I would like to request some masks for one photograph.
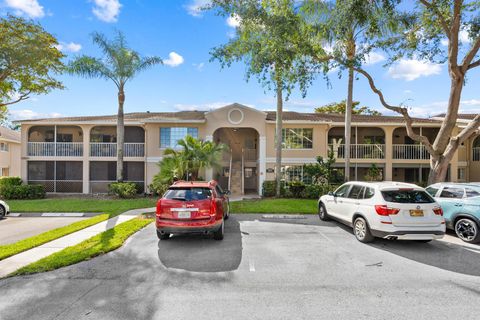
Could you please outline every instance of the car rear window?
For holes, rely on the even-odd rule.
[[[183,188],[170,188],[166,193],[164,198],[173,200],[188,201],[192,201],[203,200],[207,199],[211,196],[212,192],[209,188],[187,187]]]
[[[387,202],[402,203],[433,203],[434,201],[432,197],[424,191],[418,190],[391,190],[387,191],[381,191],[383,197]]]

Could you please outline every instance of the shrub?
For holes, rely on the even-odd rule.
[[[149,191],[155,195],[161,196],[166,192],[170,185],[159,181],[154,179],[154,180],[148,187]]]
[[[303,198],[310,199],[317,199],[321,196],[326,194],[331,191],[333,191],[337,189],[338,185],[332,185],[322,184],[324,185],[316,184],[309,184],[311,185],[306,185],[305,188],[301,194],[302,199]]]
[[[303,182],[299,181],[293,181],[288,184],[289,190],[294,198],[300,198],[302,193],[303,192],[305,188],[305,184]]]
[[[276,196],[276,181],[272,181],[268,180],[270,181],[265,181],[263,182],[262,191],[262,195],[265,197],[272,197]],[[281,196],[285,196],[285,189],[283,185],[281,185],[281,189],[280,190]]]
[[[40,199],[45,197],[45,189],[43,185],[8,185],[2,187],[0,191],[0,196],[6,199],[12,200],[13,199]]]
[[[19,177],[1,177],[0,180],[0,196],[2,196],[4,192],[3,189],[7,187],[7,188],[11,186],[18,186],[22,184],[22,179]]]
[[[136,183],[132,182],[117,182],[109,184],[109,192],[119,197],[120,198],[133,198],[138,192],[138,187]]]

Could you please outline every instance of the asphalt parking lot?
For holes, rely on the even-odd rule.
[[[226,225],[226,237],[222,242],[203,236],[176,236],[166,241],[156,240],[154,225],[150,225],[129,239],[126,245],[114,252],[79,264],[48,273],[0,280],[0,288],[3,297],[0,301],[1,320],[18,319],[317,319],[451,319],[465,316],[474,319],[480,312],[480,246],[465,246],[448,241],[434,241],[428,244],[422,243],[379,240],[369,246],[356,241],[350,230],[334,222],[320,222],[316,216],[292,220],[263,219],[258,215],[233,215]]]
[[[10,244],[23,239],[57,228],[85,219],[85,217],[10,217],[0,220],[0,245]]]

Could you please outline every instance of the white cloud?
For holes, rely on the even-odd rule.
[[[240,26],[241,22],[241,18],[236,14],[234,14],[234,15],[227,18],[226,22],[229,27],[236,28]]]
[[[193,63],[192,65],[199,71],[203,71],[205,64],[206,63],[202,62],[200,63]]]
[[[122,4],[117,0],[92,0],[96,4],[92,10],[93,14],[99,19],[105,22],[117,22],[118,18]]]
[[[399,62],[389,68],[388,73],[392,78],[397,79],[403,79],[407,81],[411,81],[423,76],[425,77],[440,74],[442,70],[441,65],[428,62],[429,61],[423,61],[412,59],[401,59]]]
[[[446,113],[448,106],[448,101],[437,101],[415,107],[412,107],[410,111],[410,115],[417,117],[429,117],[437,115],[441,113]],[[460,105],[459,113],[477,113],[480,108],[480,100],[476,99],[471,99],[467,100],[461,100]]]
[[[405,95],[406,94],[410,94],[414,92],[413,91],[408,89],[406,90],[404,90]]]
[[[83,47],[79,44],[72,42],[69,43],[61,42],[55,47],[59,50],[65,52],[77,52],[81,50],[82,48]]]
[[[462,44],[467,44],[471,43],[471,39],[469,37],[468,31],[466,30],[463,30],[459,31],[459,42]],[[449,39],[443,39],[442,38],[441,43],[444,46],[448,46],[449,41],[447,40]]]
[[[42,6],[39,4],[38,0],[5,0],[5,2],[6,6],[12,8],[16,10],[16,14],[21,15],[26,15],[31,18],[40,18],[46,15],[45,14],[45,13]]]
[[[63,115],[59,113],[41,113],[28,109],[25,109],[21,110],[10,110],[9,112],[10,116],[10,120],[14,121],[18,120],[33,119],[54,118],[62,117]]]
[[[365,56],[365,64],[368,65],[372,65],[386,60],[385,56],[379,53],[371,51],[368,55]]]
[[[171,67],[176,67],[184,63],[184,59],[182,56],[175,52],[170,52],[169,54],[169,58],[163,60],[163,63]]]
[[[195,17],[200,17],[203,15],[202,8],[209,4],[210,4],[210,0],[191,0],[190,3],[184,6],[187,11],[188,14]]]

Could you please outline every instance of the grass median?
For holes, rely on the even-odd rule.
[[[0,260],[1,260],[59,238],[106,220],[128,210],[155,206],[156,199],[152,198],[143,198],[123,200],[107,199],[80,199],[68,198],[66,199],[17,200],[8,202],[12,212],[102,212],[102,214],[55,229],[6,245],[0,245]]]
[[[91,259],[92,258],[114,250],[120,247],[130,236],[146,226],[154,220],[141,216],[120,224],[111,229],[103,232],[76,245],[69,247],[37,261],[18,270],[8,276],[24,275],[54,270],[63,267]]]
[[[317,213],[317,200],[313,199],[260,199],[256,200],[246,200],[230,203],[232,213],[269,213],[292,214],[313,214]]]

